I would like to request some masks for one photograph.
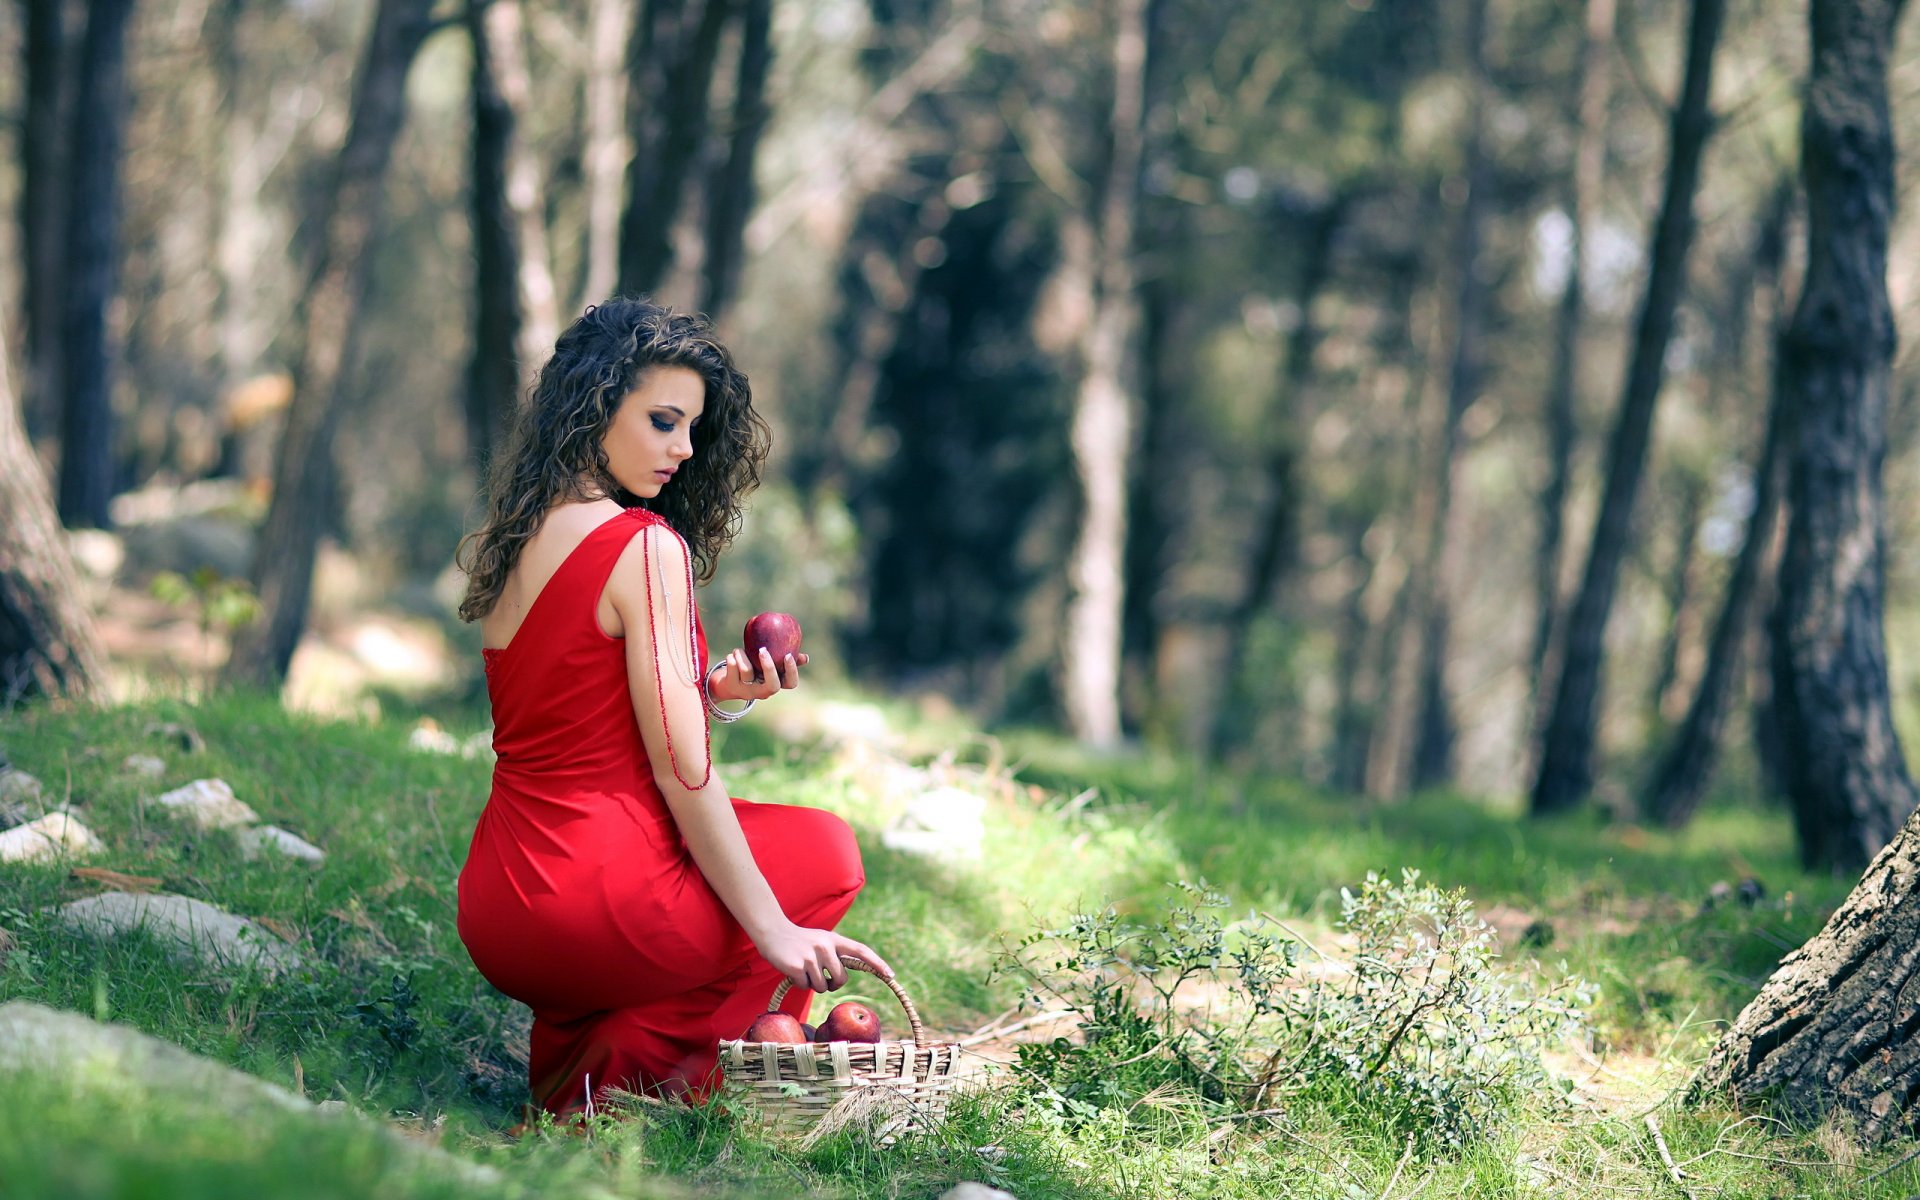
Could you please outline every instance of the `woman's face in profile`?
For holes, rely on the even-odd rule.
[[[682,465],[693,456],[692,429],[704,415],[705,383],[697,372],[684,367],[668,366],[645,369],[636,387],[623,398],[601,441],[614,482],[630,493],[646,500],[658,496]]]

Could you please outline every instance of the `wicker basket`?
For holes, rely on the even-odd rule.
[[[746,1094],[763,1117],[780,1132],[802,1134],[807,1144],[845,1126],[861,1126],[881,1145],[890,1145],[906,1133],[928,1131],[944,1119],[949,1099],[959,1084],[961,1049],[956,1043],[930,1043],[916,1006],[897,980],[861,959],[843,955],[846,967],[873,974],[888,986],[907,1015],[911,1032],[909,1041],[790,1044],[727,1039],[719,1042],[719,1059],[731,1091]],[[767,1011],[776,1011],[791,986],[783,980],[772,995]]]

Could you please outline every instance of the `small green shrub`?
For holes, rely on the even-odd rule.
[[[1282,1116],[1293,1106],[1314,1103],[1350,1112],[1363,1125],[1434,1146],[1461,1149],[1488,1133],[1521,1103],[1565,1096],[1542,1062],[1542,1049],[1560,1039],[1581,1034],[1594,989],[1561,969],[1545,982],[1497,966],[1498,940],[1462,892],[1436,888],[1408,869],[1397,884],[1371,872],[1357,892],[1343,889],[1340,927],[1353,941],[1352,956],[1338,961],[1305,946],[1262,913],[1225,921],[1226,898],[1202,885],[1176,884],[1181,895],[1161,919],[1124,921],[1113,908],[1075,915],[1064,928],[1038,932],[1003,953],[998,969],[1019,979],[1031,1004],[1061,1006],[1079,1020],[1079,1036],[1021,1048],[1020,1066],[1041,1100],[1069,1121],[1084,1121],[1170,1087],[1194,1093],[1222,1113],[1259,1111]]]

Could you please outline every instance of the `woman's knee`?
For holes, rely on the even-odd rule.
[[[848,823],[838,815],[820,810],[813,810],[821,828],[816,836],[821,860],[828,871],[836,893],[846,895],[856,894],[863,888],[865,881],[864,867],[854,831]]]

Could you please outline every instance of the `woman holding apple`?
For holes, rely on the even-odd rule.
[[[462,549],[470,583],[459,613],[481,627],[497,758],[492,790],[459,879],[458,931],[479,971],[500,990],[534,1009],[528,1078],[535,1101],[556,1115],[582,1110],[603,1087],[703,1098],[713,1083],[715,1041],[743,1031],[784,976],[793,986],[781,1008],[804,1020],[813,993],[844,985],[843,953],[888,968],[872,950],[834,931],[865,881],[850,827],[824,810],[731,799],[712,767],[707,721],[737,719],[719,704],[756,701],[797,685],[806,654],[735,651],[711,665],[693,591],[738,529],[742,497],[757,484],[770,440],[744,377],[704,321],[633,298],[591,308],[561,336],[489,477],[487,520]]]

